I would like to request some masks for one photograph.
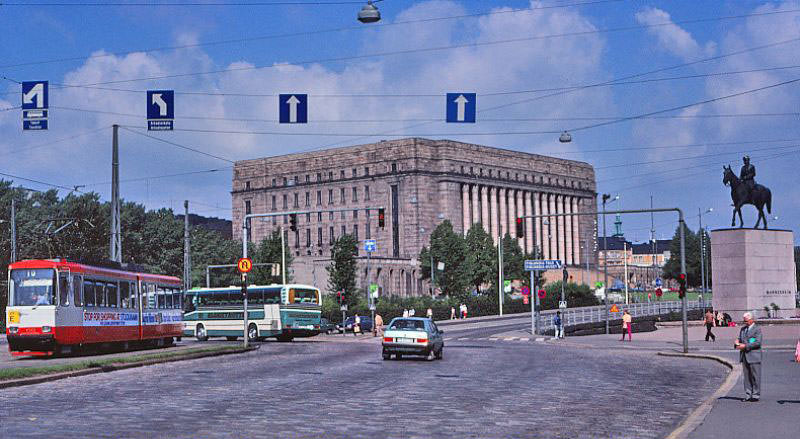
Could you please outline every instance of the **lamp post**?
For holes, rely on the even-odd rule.
[[[700,208],[698,208],[699,218],[699,230],[701,243],[700,247],[701,253],[701,284],[702,288],[701,303],[701,308],[705,309],[705,301],[707,289],[706,287],[705,264],[705,239],[705,233],[703,229],[702,218],[703,214],[711,213],[713,210],[713,208],[709,208],[703,213]]]
[[[602,194],[602,206],[603,216],[602,220],[603,224],[603,255],[604,277],[604,297],[605,319],[605,332],[607,335],[610,333],[609,322],[608,297],[608,284],[607,261],[607,243],[606,220],[606,205],[611,196],[610,194]],[[619,195],[617,195],[610,201],[612,202],[619,199]]]
[[[358,20],[363,23],[374,23],[380,21],[380,10],[373,4],[383,0],[368,0],[366,5],[364,5],[358,14]]]

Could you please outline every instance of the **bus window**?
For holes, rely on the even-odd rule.
[[[119,285],[120,301],[120,308],[127,309],[129,304],[130,291],[129,288],[130,284],[126,281],[122,281]]]
[[[59,286],[60,306],[64,307],[69,305],[69,289],[70,291],[69,272],[65,273],[59,273]]]
[[[186,293],[185,297],[183,297],[183,308],[184,312],[191,312],[196,309],[196,305],[197,295],[190,293]]]
[[[10,278],[10,304],[13,306],[25,306],[48,305],[55,304],[57,299],[56,294],[56,272],[52,269],[19,269],[12,270]]]
[[[264,304],[264,291],[260,289],[258,290],[248,291],[248,304],[255,304],[260,305]]]
[[[80,306],[80,307],[84,306],[83,295],[83,280],[82,276],[77,276],[73,276],[73,302],[75,306]]]
[[[130,285],[130,308],[135,310],[138,306],[138,300],[137,302],[138,292],[137,283],[131,282]]]
[[[107,307],[111,307],[114,308],[118,307],[118,285],[115,283],[108,282],[105,290],[106,296],[105,303]]]
[[[83,294],[84,298],[85,306],[90,307],[94,307],[96,304],[94,292],[94,283],[90,280],[86,279],[83,283]]]
[[[318,292],[316,290],[302,289],[291,289],[290,292],[290,297],[294,297],[294,303],[310,303],[319,304],[318,296]]]
[[[264,291],[264,304],[281,304],[281,290],[276,288],[269,288]]]

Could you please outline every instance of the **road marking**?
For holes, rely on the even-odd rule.
[[[546,339],[539,337],[541,338],[536,338],[535,341],[540,342],[546,341],[544,340]]]
[[[450,337],[451,338],[444,338],[445,341],[450,341],[454,339]]]
[[[468,340],[471,338],[467,337],[463,337],[461,338],[457,339],[459,340]]]
[[[520,341],[526,341],[526,342],[530,340],[529,338],[520,338]]]

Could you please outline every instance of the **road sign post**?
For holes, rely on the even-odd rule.
[[[174,90],[147,90],[147,113],[148,131],[172,131],[174,127]]]
[[[248,308],[247,285],[247,274],[252,268],[253,264],[251,259],[247,258],[240,258],[237,263],[237,267],[241,274],[241,289],[243,300],[243,330],[244,328],[243,346],[247,349],[249,340],[248,328],[249,324],[248,319]]]
[[[371,253],[376,250],[376,240],[372,239],[368,239],[364,241],[365,250],[367,254],[366,281],[368,286],[367,291],[367,301],[371,314],[373,325],[373,336],[376,337],[377,335],[377,329],[374,324],[375,312],[375,304],[373,296],[371,292],[370,275],[370,259]]]
[[[532,318],[531,324],[531,328],[532,336],[538,335],[539,308],[539,302],[538,297],[534,299],[532,296],[531,305],[532,310],[531,314]],[[531,287],[530,292],[536,291],[535,276],[535,271],[531,270],[530,273],[530,283]]]

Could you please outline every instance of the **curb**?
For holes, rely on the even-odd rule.
[[[121,363],[90,367],[85,369],[52,374],[25,378],[0,381],[0,389],[23,386],[48,382],[69,378],[108,372],[165,363],[211,357],[248,352],[259,349],[257,345],[246,349],[242,347],[238,349],[196,353],[166,358],[146,360],[132,363]]]
[[[716,361],[722,364],[730,369],[728,376],[721,386],[710,396],[687,416],[665,439],[687,439],[690,435],[704,420],[713,407],[713,403],[719,398],[726,395],[733,387],[741,374],[741,366],[719,356],[704,354],[690,354],[667,352],[658,352],[657,355],[672,357],[679,357],[701,359]]]

